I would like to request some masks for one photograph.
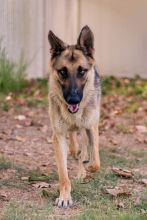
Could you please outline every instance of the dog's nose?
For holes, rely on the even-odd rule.
[[[67,103],[70,104],[78,104],[80,101],[80,99],[78,95],[76,94],[72,94],[74,95],[69,95],[67,98]]]

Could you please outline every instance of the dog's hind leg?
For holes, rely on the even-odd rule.
[[[77,135],[77,131],[70,131],[69,134],[69,146],[70,154],[76,159],[77,159],[78,153],[78,144]]]
[[[61,207],[66,208],[72,206],[73,203],[71,197],[70,193],[71,191],[71,184],[68,176],[67,165],[67,149],[66,136],[63,134],[54,134],[53,137],[53,143],[55,151],[55,154],[57,165],[59,177],[60,187],[60,194],[59,198],[56,199],[56,202],[55,202],[58,207]]]
[[[85,167],[87,171],[92,172],[97,172],[95,171],[99,170],[100,166],[99,149],[99,137],[98,126],[96,123],[96,125],[89,129],[86,129],[87,134],[89,141],[88,148],[89,156],[90,160],[89,163],[85,164]]]
[[[84,164],[89,162],[88,158],[88,154],[87,149],[88,141],[85,129],[82,129],[81,132],[81,139],[79,147],[80,152],[78,160],[78,164],[79,166],[77,178],[80,179],[82,179],[86,177],[86,170]]]

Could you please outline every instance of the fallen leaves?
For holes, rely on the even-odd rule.
[[[47,137],[46,140],[48,144],[52,144],[53,143],[52,139]]]
[[[47,177],[45,176],[40,176],[39,178],[39,176],[35,178],[29,177],[31,176],[22,176],[21,179],[22,181],[26,181],[30,182],[30,185],[35,188],[49,188],[52,186],[50,184],[44,181],[41,180],[47,180]]]
[[[111,170],[116,174],[119,176],[127,178],[132,178],[134,174],[133,173],[132,171],[125,169],[113,167],[112,168]]]
[[[125,186],[123,187],[124,186],[120,187],[117,186],[113,188],[106,188],[106,192],[114,197],[121,196],[131,196],[131,193]]]
[[[48,126],[47,125],[43,125],[43,128],[42,126],[40,130],[42,130],[40,131],[46,134],[48,131]]]
[[[139,182],[144,185],[147,186],[147,179],[141,179]]]
[[[86,175],[85,179],[84,177],[81,183],[82,184],[86,184],[92,181],[93,177],[90,175]]]
[[[15,119],[20,121],[25,120],[26,120],[26,116],[24,115],[18,115],[14,117]]]
[[[39,182],[35,183],[32,183],[31,185],[36,188],[50,188],[52,186],[48,183],[44,182]]]
[[[29,177],[27,176],[25,176],[20,178],[22,179],[20,180],[27,181],[29,180]]]
[[[120,143],[118,141],[112,138],[111,140],[110,138],[110,142],[114,145],[118,145]]]
[[[123,208],[124,208],[124,203],[122,202],[118,202],[116,205],[118,209]]]
[[[147,128],[145,126],[141,125],[136,125],[136,130],[141,133],[147,133]]]
[[[18,136],[17,137],[16,135],[15,140],[21,142],[26,142],[26,137]]]
[[[136,140],[140,143],[144,143],[147,144],[147,135],[146,137],[147,133],[147,127],[143,125],[137,125],[135,126],[136,132],[136,138],[135,136]]]
[[[9,200],[6,193],[3,191],[1,191],[0,194],[0,200],[3,201],[9,201]]]

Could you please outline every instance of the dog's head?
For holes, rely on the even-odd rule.
[[[51,46],[51,63],[53,70],[54,68],[54,73],[52,73],[56,75],[56,78],[61,87],[63,94],[64,100],[66,101],[68,109],[70,113],[75,113],[79,110],[79,106],[81,101],[83,97],[83,90],[87,80],[88,74],[94,62],[93,54],[94,52],[94,37],[92,32],[88,26],[84,26],[81,31],[76,45],[72,45],[70,46],[65,43],[56,36],[55,35],[52,31],[49,31],[48,38],[49,41]]]

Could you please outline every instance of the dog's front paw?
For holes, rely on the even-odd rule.
[[[65,208],[72,207],[73,206],[73,202],[71,196],[67,197],[61,196],[60,197],[56,199],[55,204],[56,205],[60,208]]]

